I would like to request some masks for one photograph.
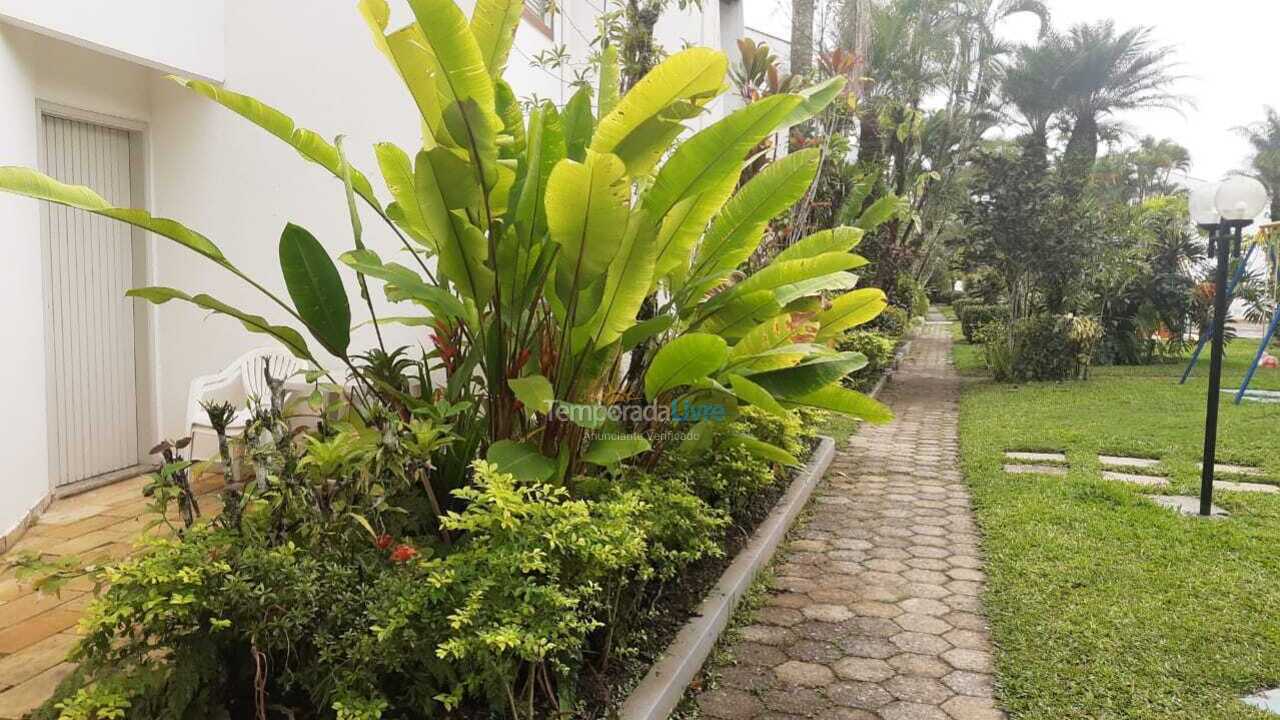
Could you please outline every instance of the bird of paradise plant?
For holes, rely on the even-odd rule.
[[[844,78],[763,98],[690,134],[690,126],[726,88],[727,58],[716,50],[694,47],[673,54],[622,95],[614,53],[602,53],[599,88],[578,90],[563,110],[546,101],[526,114],[503,76],[523,6],[522,0],[479,0],[470,19],[452,0],[407,0],[416,21],[391,29],[386,0],[360,0],[359,9],[377,48],[403,80],[422,124],[422,146],[406,149],[388,142],[374,147],[385,194],[347,161],[343,149],[257,99],[197,80],[174,80],[256,124],[334,176],[344,189],[352,223],[354,247],[334,260],[309,230],[286,224],[277,246],[287,299],[242,271],[211,239],[177,221],[111,205],[89,188],[68,186],[28,168],[0,167],[0,189],[81,209],[140,227],[174,241],[244,281],[291,318],[285,325],[206,294],[167,287],[139,287],[128,294],[158,304],[180,301],[237,319],[250,331],[269,335],[318,368],[327,365],[315,345],[346,367],[346,379],[327,378],[348,396],[351,423],[388,415],[364,411],[378,405],[408,417],[445,410],[464,440],[440,451],[437,496],[465,482],[474,453],[521,478],[562,481],[668,451],[692,451],[707,441],[717,422],[699,421],[680,446],[656,447],[651,440],[662,427],[653,421],[599,421],[597,412],[563,412],[621,402],[656,407],[696,399],[734,410],[745,403],[775,414],[806,406],[883,421],[889,412],[875,401],[841,386],[840,379],[867,362],[861,354],[834,352],[830,340],[879,314],[886,304],[881,290],[857,287],[861,228],[837,227],[805,237],[747,276],[738,269],[758,246],[768,222],[802,198],[817,172],[820,149],[799,151],[774,162],[739,187],[740,173],[752,149],[771,133],[808,120],[841,93]],[[430,328],[430,349],[408,383],[374,370],[404,363],[369,363],[351,347],[353,279],[382,345],[382,327],[391,322]],[[407,252],[407,264],[382,258],[363,242],[362,214],[387,225]],[[400,317],[379,316],[370,298],[378,284],[387,300],[412,308]],[[742,437],[749,449],[783,463],[796,462],[784,450]],[[622,372],[629,355],[636,355],[640,374]]]

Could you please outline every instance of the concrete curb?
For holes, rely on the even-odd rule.
[[[807,465],[798,473],[784,496],[756,530],[748,544],[736,557],[698,608],[695,615],[683,628],[622,705],[618,717],[622,720],[665,720],[680,702],[688,686],[697,675],[721,634],[727,626],[738,603],[759,572],[772,558],[778,546],[803,508],[834,458],[835,442],[831,437],[822,437]]]

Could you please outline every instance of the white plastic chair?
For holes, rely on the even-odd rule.
[[[242,355],[224,370],[216,374],[198,377],[191,382],[187,412],[187,426],[192,437],[190,456],[192,460],[217,459],[219,454],[217,436],[210,424],[201,402],[230,402],[237,410],[228,428],[228,435],[236,437],[252,417],[252,407],[270,405],[270,390],[266,382],[264,370],[269,365],[272,378],[286,378],[286,403],[300,392],[309,392],[311,386],[293,375],[310,367],[287,352],[273,348],[257,348]]]

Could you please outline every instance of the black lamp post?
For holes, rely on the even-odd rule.
[[[1211,515],[1216,455],[1216,446],[1226,319],[1229,302],[1227,291],[1229,267],[1233,258],[1239,258],[1243,229],[1252,223],[1267,202],[1267,192],[1260,182],[1252,178],[1235,176],[1218,185],[1205,186],[1193,191],[1190,200],[1190,210],[1193,220],[1209,234],[1209,252],[1216,257],[1214,307],[1212,325],[1213,336],[1205,426],[1199,515],[1207,517]]]

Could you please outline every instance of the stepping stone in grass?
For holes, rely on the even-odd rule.
[[[1061,466],[1047,465],[1011,464],[1007,464],[1002,467],[1006,473],[1013,474],[1027,474],[1053,476],[1063,476],[1067,475],[1067,468]]]
[[[1007,459],[1037,463],[1067,463],[1067,458],[1064,453],[1050,452],[1035,452],[1013,451],[1006,451],[1004,454]]]
[[[1099,455],[1098,458],[1101,465],[1114,467],[1137,468],[1149,468],[1157,466],[1161,462],[1157,459],[1121,456]]]
[[[1166,507],[1182,515],[1199,517],[1200,498],[1195,496],[1170,496],[1150,495],[1146,497],[1159,505]],[[1223,519],[1229,516],[1229,513],[1216,505],[1212,505],[1210,519]]]
[[[1280,486],[1257,483],[1243,483],[1215,480],[1214,485],[1215,489],[1240,492],[1249,492],[1271,494],[1280,493]]]
[[[1260,468],[1230,464],[1216,463],[1214,467],[1215,474],[1224,475],[1260,476],[1264,474]],[[1199,465],[1203,469],[1203,462]]]
[[[1242,698],[1242,700],[1245,704],[1258,709],[1276,714],[1280,714],[1280,689],[1274,689],[1272,690],[1264,691]]]
[[[1147,486],[1156,487],[1166,486],[1170,483],[1166,478],[1157,476],[1135,474],[1103,470],[1102,475],[1103,479]]]

